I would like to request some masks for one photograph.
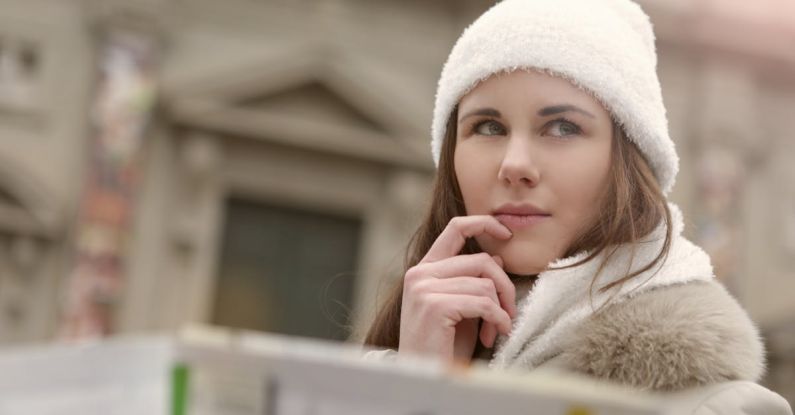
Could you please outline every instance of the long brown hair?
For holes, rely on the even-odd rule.
[[[574,240],[565,253],[564,258],[586,250],[589,254],[585,258],[564,268],[577,266],[589,261],[606,251],[605,257],[591,281],[592,292],[596,280],[620,244],[635,242],[655,229],[661,221],[665,219],[666,233],[663,246],[656,258],[643,267],[620,278],[598,289],[604,291],[621,284],[650,269],[666,257],[670,248],[672,231],[671,216],[666,200],[652,171],[644,157],[633,142],[628,140],[622,128],[614,122],[611,150],[610,179],[607,192],[603,195],[599,212],[591,225]],[[431,203],[423,221],[409,242],[404,261],[404,272],[420,261],[452,218],[466,213],[453,164],[457,133],[457,106],[447,121],[446,132],[435,178]],[[400,320],[404,279],[400,278],[390,292],[365,337],[364,344],[375,347],[397,349],[399,344]],[[461,254],[470,254],[482,251],[473,238],[469,238]]]

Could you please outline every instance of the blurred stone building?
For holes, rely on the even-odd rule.
[[[405,247],[426,206],[433,169],[428,142],[435,84],[446,55],[461,30],[492,2],[484,1],[192,0],[130,1],[0,0],[0,341],[3,345],[47,341],[64,335],[70,313],[86,313],[102,334],[172,329],[195,322],[341,340],[361,333],[372,317],[374,307],[400,273]],[[769,385],[795,402],[795,184],[795,23],[793,3],[784,1],[644,0],[658,36],[659,70],[672,133],[683,163],[672,198],[685,211],[687,234],[712,254],[718,274],[764,330],[770,354]],[[116,96],[127,97],[127,107],[112,107]],[[108,177],[118,179],[112,187],[102,187]]]

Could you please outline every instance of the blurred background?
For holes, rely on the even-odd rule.
[[[174,329],[192,322],[350,342],[359,341],[391,284],[400,277],[405,246],[426,207],[434,170],[429,151],[429,132],[436,81],[449,50],[463,28],[494,2],[475,0],[292,0],[0,0],[0,347]],[[671,198],[684,210],[687,236],[711,253],[717,274],[758,323],[767,344],[769,367],[764,384],[795,402],[795,0],[641,0],[656,30],[660,76],[672,134],[681,158],[681,170]]]

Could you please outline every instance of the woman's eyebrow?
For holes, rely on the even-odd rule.
[[[538,116],[548,116],[564,112],[571,111],[578,112],[588,116],[595,119],[595,116],[589,112],[574,105],[568,104],[563,104],[559,105],[545,107],[538,111]]]
[[[497,118],[501,117],[501,113],[497,110],[493,108],[487,108],[482,108],[474,110],[461,117],[457,122],[460,122],[469,117],[477,115],[497,117]]]

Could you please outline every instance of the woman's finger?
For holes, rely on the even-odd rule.
[[[432,263],[420,264],[411,270],[411,279],[423,279],[427,277],[433,277],[440,279],[462,276],[468,276],[484,278],[492,281],[501,306],[514,318],[517,313],[515,299],[515,287],[505,272],[498,263],[499,257],[493,257],[486,253],[460,255],[443,259]]]
[[[426,300],[427,312],[433,315],[441,316],[444,320],[442,324],[453,327],[463,320],[469,318],[480,318],[495,325],[498,330],[504,334],[508,334],[513,326],[510,317],[507,312],[496,304],[490,299],[486,297],[454,294],[435,293],[427,295]]]
[[[418,294],[438,293],[457,294],[463,294],[475,296],[485,296],[491,299],[495,304],[500,304],[492,281],[488,279],[473,277],[451,277],[449,278],[432,278],[420,281],[414,287]],[[481,332],[479,337],[484,346],[491,347],[497,334],[497,330],[493,323],[484,320],[481,326]]]
[[[458,255],[463,247],[467,238],[486,233],[499,239],[508,239],[512,236],[512,232],[495,218],[489,215],[472,215],[470,216],[461,216],[452,218],[445,228],[437,238],[420,263],[433,262]]]
[[[494,340],[496,339],[497,334],[497,330],[493,323],[483,320],[480,329],[479,338],[481,342],[485,347],[489,348],[493,347]]]
[[[478,277],[462,276],[464,277],[436,278],[431,278],[417,282],[414,286],[414,294],[420,296],[433,293],[460,294],[475,296],[481,296],[489,298],[496,304],[500,304],[499,299],[492,280]]]

